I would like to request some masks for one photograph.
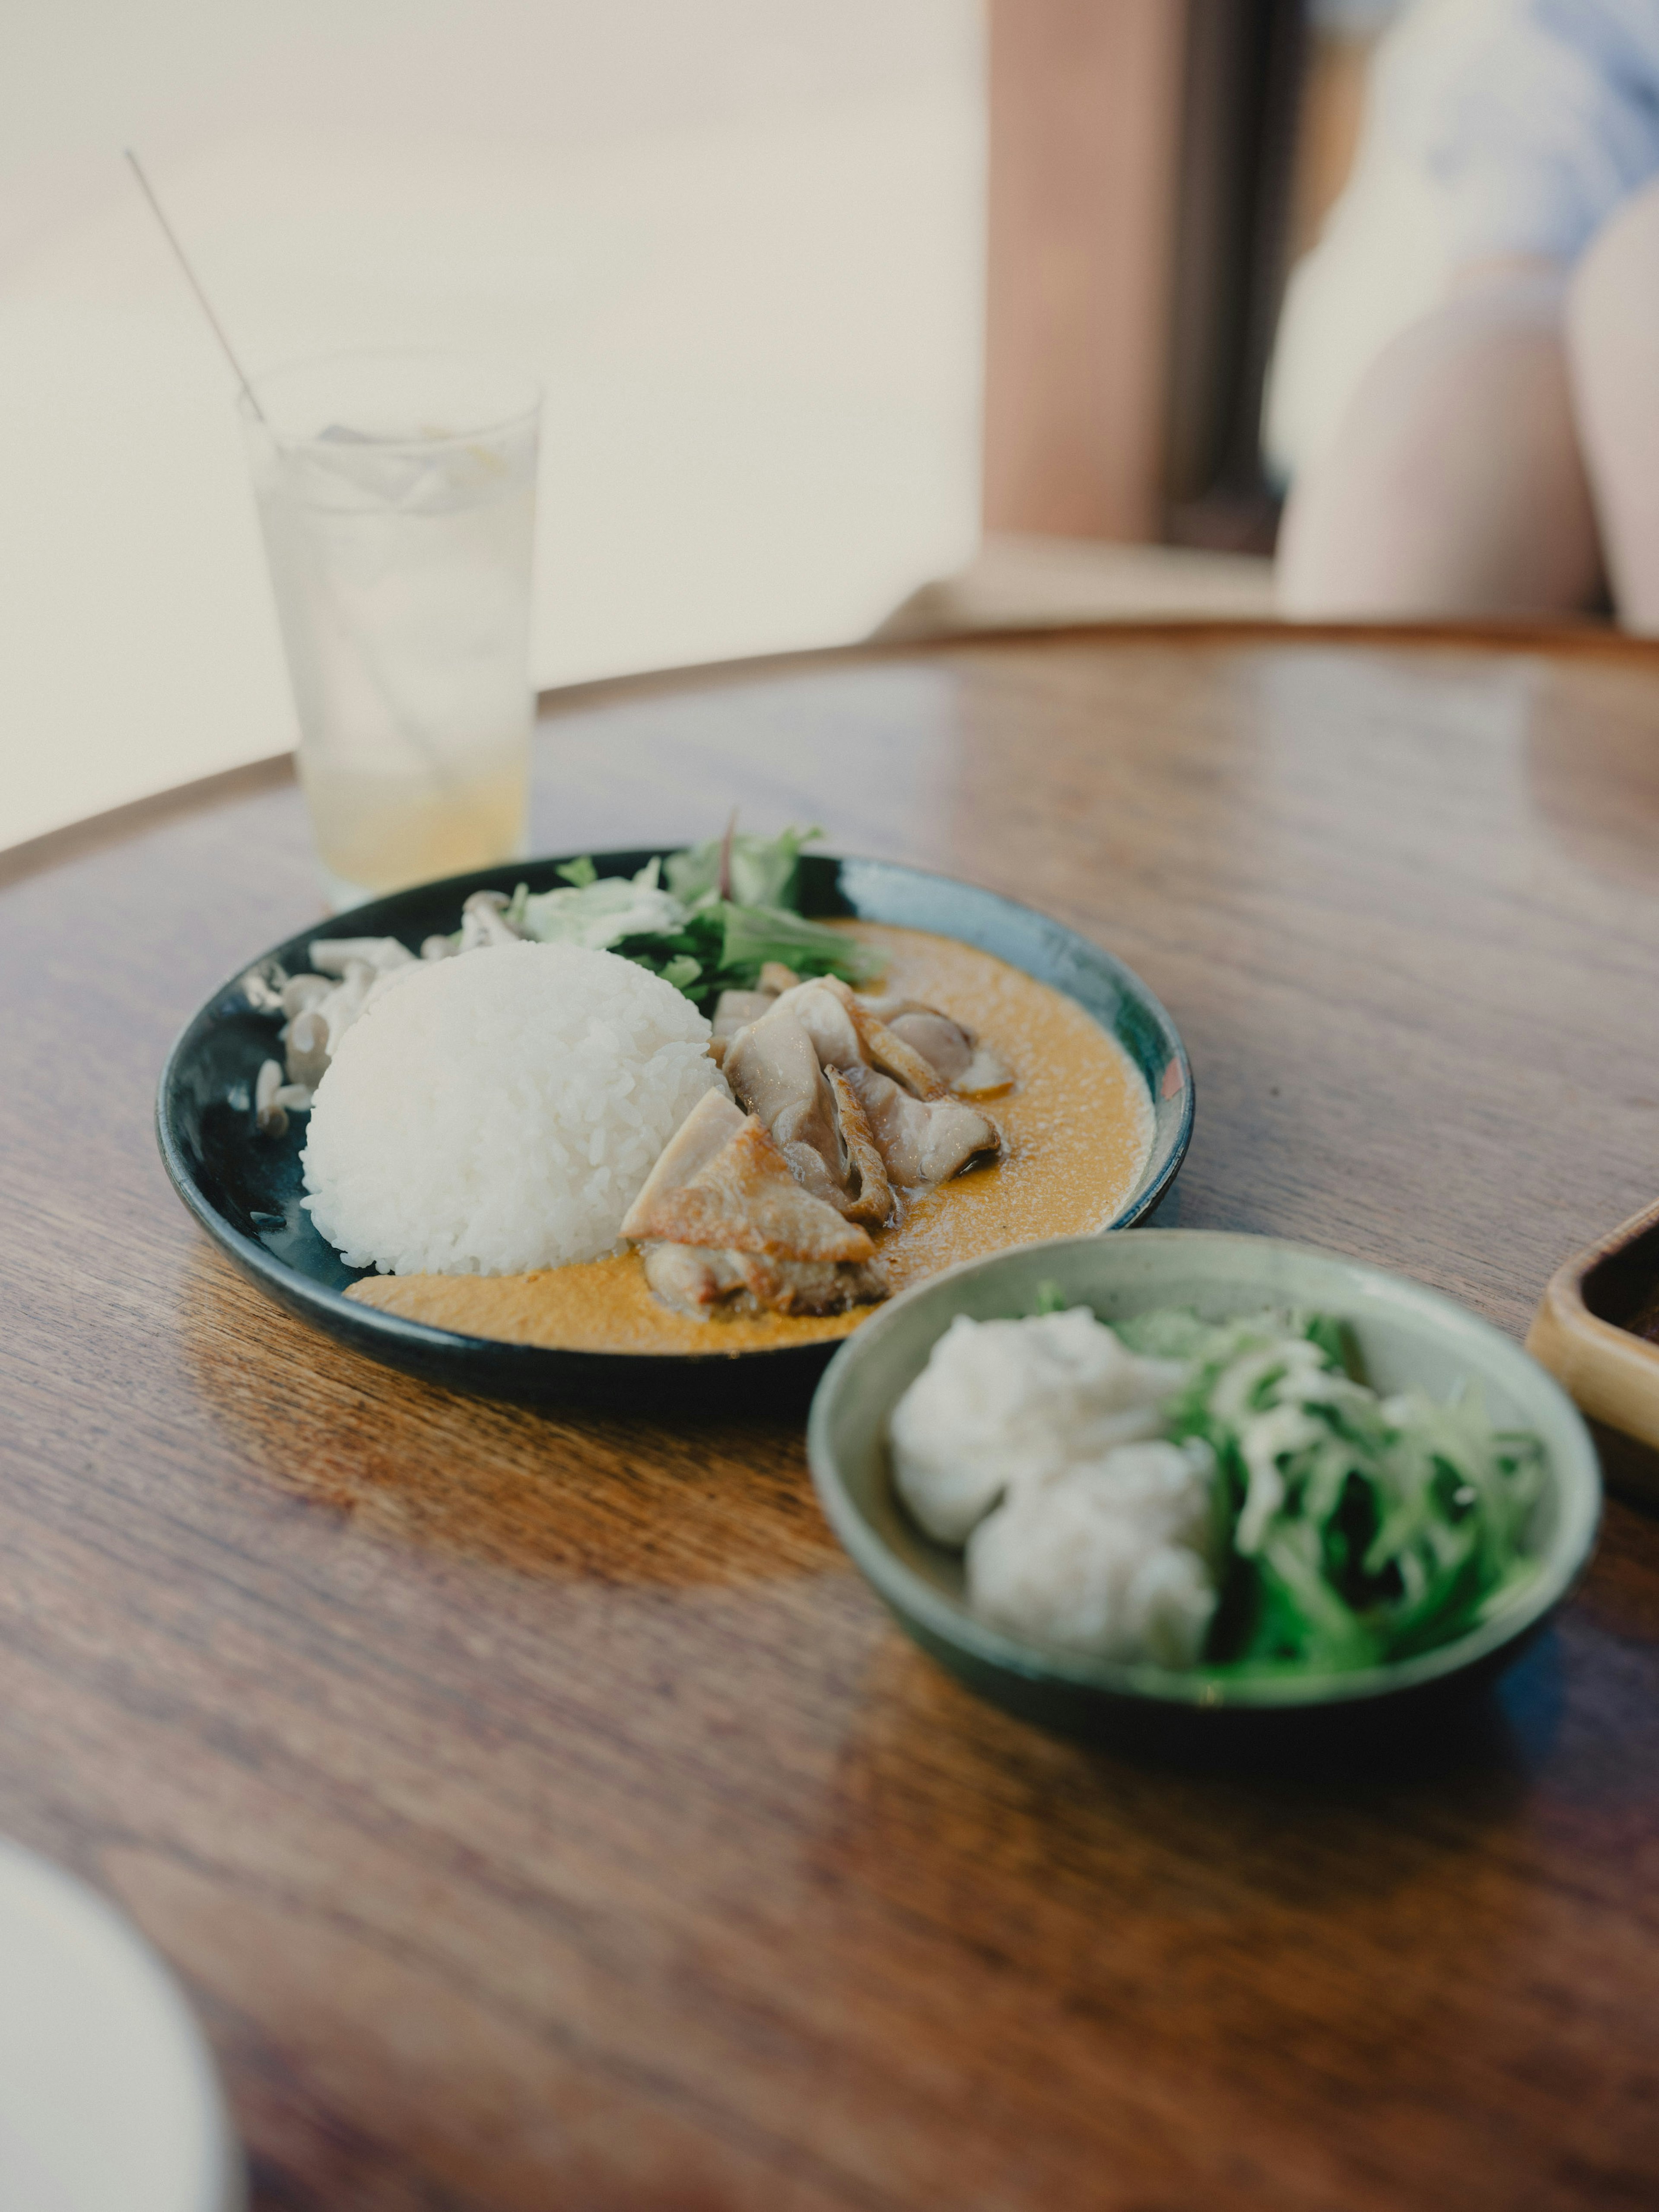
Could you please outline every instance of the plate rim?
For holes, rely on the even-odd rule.
[[[158,1149],[172,1188],[209,1238],[275,1300],[349,1341],[377,1340],[423,1361],[467,1359],[484,1349],[503,1370],[521,1370],[526,1382],[550,1371],[544,1363],[577,1363],[620,1376],[649,1368],[671,1368],[680,1374],[716,1371],[739,1361],[750,1370],[828,1360],[848,1339],[829,1338],[799,1344],[702,1351],[627,1352],[527,1344],[446,1329],[356,1302],[301,1273],[219,1213],[199,1187],[173,1126],[169,1101],[176,1068],[194,1031],[252,972],[298,939],[369,933],[352,923],[379,908],[416,895],[434,896],[453,887],[459,900],[516,868],[554,869],[576,858],[645,862],[687,849],[682,844],[594,848],[587,855],[550,854],[424,881],[328,915],[313,930],[298,930],[246,963],[202,1000],[173,1036],[157,1078],[154,1118]],[[1167,1158],[1146,1187],[1105,1228],[1085,1234],[1109,1236],[1140,1224],[1166,1196],[1186,1158],[1195,1118],[1195,1084],[1184,1039],[1161,999],[1121,957],[1036,907],[960,878],[878,855],[817,851],[802,858],[836,868],[871,865],[973,895],[1076,939],[1130,984],[1159,1024],[1182,1079],[1180,1119]]]

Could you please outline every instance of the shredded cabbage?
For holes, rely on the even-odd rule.
[[[820,832],[790,829],[772,840],[745,834],[712,840],[661,862],[654,859],[632,878],[599,876],[592,859],[585,856],[560,868],[565,887],[535,895],[520,883],[503,913],[506,924],[528,939],[612,951],[659,975],[707,1012],[726,989],[753,989],[766,963],[780,962],[802,977],[832,974],[854,984],[873,980],[884,964],[880,956],[845,933],[807,919],[793,908],[800,849]],[[732,896],[720,896],[723,872]]]
[[[584,875],[577,863],[563,872],[574,878],[567,887],[533,896],[521,884],[507,909],[507,920],[529,938],[542,943],[569,942],[594,950],[609,950],[629,936],[676,936],[684,929],[690,915],[681,901],[659,887],[660,861],[654,859],[634,878],[598,878],[590,860]]]
[[[1231,1560],[1206,1656],[1255,1670],[1359,1667],[1408,1656],[1474,1627],[1535,1570],[1526,1534],[1545,1473],[1542,1446],[1531,1434],[1494,1430],[1477,1389],[1438,1406],[1419,1389],[1383,1398],[1355,1376],[1343,1326],[1328,1316],[1263,1313],[1218,1326],[1165,1309],[1115,1324],[1121,1340],[1141,1355],[1189,1360],[1189,1379],[1166,1409],[1170,1437],[1202,1439],[1214,1453],[1231,1530]]]

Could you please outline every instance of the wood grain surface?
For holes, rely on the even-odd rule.
[[[798,1423],[773,1414],[653,1424],[624,1410],[545,1416],[455,1397],[361,1362],[264,1303],[194,1231],[165,1182],[151,1137],[151,1088],[170,1036],[216,983],[318,910],[297,794],[270,769],[27,848],[0,865],[6,1084],[0,1091],[0,1826],[117,1898],[180,1972],[208,2023],[252,2160],[256,2206],[335,2212],[830,2212],[830,2208],[1446,2212],[1659,2203],[1659,1529],[1616,1500],[1589,1579],[1488,1707],[1395,1745],[1261,1772],[1205,1772],[1053,1742],[979,1706],[890,1628],[832,1543],[811,1494]],[[816,659],[589,691],[553,706],[539,742],[535,842],[547,850],[702,836],[738,800],[756,829],[816,818],[835,845],[944,869],[1036,902],[1131,961],[1175,1013],[1195,1064],[1199,1123],[1178,1200],[1183,1224],[1291,1234],[1409,1271],[1520,1334],[1555,1264],[1659,1192],[1659,651],[1572,640],[1489,645],[1216,632],[1079,635]]]

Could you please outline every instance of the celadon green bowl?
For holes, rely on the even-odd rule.
[[[1218,1724],[1335,1709],[1358,1719],[1359,1708],[1484,1680],[1515,1656],[1571,1588],[1590,1559],[1602,1494],[1595,1452],[1582,1418],[1557,1383],[1511,1340],[1445,1297],[1381,1269],[1299,1244],[1247,1235],[1148,1230],[1054,1240],[970,1262],[915,1286],[871,1318],[839,1351],[815,1393],[807,1434],[812,1474],[827,1518],[854,1562],[914,1639],[978,1693],[1023,1717],[1071,1734],[1118,1730],[1185,1738]],[[1349,1325],[1368,1381],[1383,1393],[1418,1384],[1442,1401],[1462,1382],[1479,1386],[1495,1427],[1532,1430],[1544,1443],[1548,1473],[1530,1530],[1538,1571],[1477,1628],[1431,1650],[1368,1669],[1267,1676],[1124,1664],[1016,1639],[975,1619],[964,1601],[962,1554],[936,1546],[907,1516],[890,1480],[886,1434],[891,1411],[955,1316],[984,1319],[1032,1314],[1045,1283],[1109,1322],[1158,1307],[1188,1307],[1212,1321],[1266,1307],[1299,1307],[1338,1316]]]

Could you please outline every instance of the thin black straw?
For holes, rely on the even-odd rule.
[[[247,376],[243,369],[148,179],[135,152],[130,148],[124,152],[156,219],[191,286],[256,416],[264,424],[266,420]]]

